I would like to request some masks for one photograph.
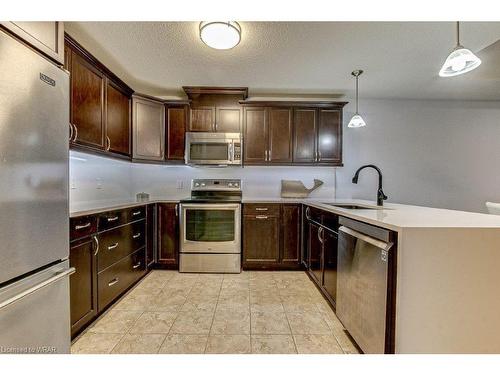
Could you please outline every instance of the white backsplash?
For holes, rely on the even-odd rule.
[[[192,178],[238,178],[242,180],[244,198],[280,198],[281,179],[301,180],[308,188],[312,187],[314,178],[322,180],[324,184],[310,195],[311,197],[324,198],[335,198],[335,167],[289,167],[197,168],[185,166],[179,166],[131,163],[78,152],[70,151],[70,210],[77,210],[118,204],[135,199],[136,193],[141,192],[149,193],[151,199],[180,199],[188,197],[190,193],[190,186]]]

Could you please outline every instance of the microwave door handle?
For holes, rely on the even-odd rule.
[[[229,145],[229,160],[232,162],[234,162],[234,143],[231,142]]]

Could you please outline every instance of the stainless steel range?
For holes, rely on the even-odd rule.
[[[180,208],[180,272],[234,273],[241,273],[241,179],[193,179],[192,183],[191,198],[181,201]]]

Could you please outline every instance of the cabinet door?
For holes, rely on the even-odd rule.
[[[334,231],[324,230],[322,234],[323,242],[324,265],[323,282],[323,289],[334,303],[336,299],[337,269],[337,235]]]
[[[166,138],[167,146],[167,151],[166,160],[184,160],[185,144],[185,135],[187,123],[187,116],[188,114],[186,105],[179,107],[167,107],[167,140]]]
[[[337,109],[320,109],[319,112],[318,139],[318,162],[323,163],[342,164],[342,142],[341,138],[342,126],[342,117],[341,115],[342,111]]]
[[[104,121],[103,117],[104,99],[104,77],[102,73],[95,68],[83,58],[72,51],[71,62],[71,121],[75,128],[75,133],[74,137],[75,143],[99,149],[104,149]]]
[[[215,132],[241,133],[241,109],[232,107],[217,107],[216,112]]]
[[[72,336],[84,327],[97,313],[97,265],[95,253],[96,249],[93,237],[88,237],[70,244],[70,257],[69,255],[70,267],[75,267],[75,273],[70,276],[70,306],[71,332]]]
[[[294,111],[294,152],[293,161],[297,163],[312,163],[316,161],[317,120],[317,110],[314,108],[296,108]]]
[[[189,131],[198,132],[211,132],[215,130],[215,118],[216,120],[215,107],[213,106],[198,106],[190,109]]]
[[[178,217],[177,204],[171,203],[162,203],[158,205],[157,221],[158,219],[158,239],[157,243],[158,251],[158,263],[163,265],[172,266],[178,266]]]
[[[149,204],[146,209],[146,263],[149,268],[154,262],[155,244],[156,222],[155,217],[156,219],[156,210],[154,204]]]
[[[119,90],[109,79],[106,86],[106,133],[107,139],[106,150],[126,155],[130,155],[130,98]]]
[[[244,141],[244,145],[243,149],[244,153],[244,163],[250,163],[248,164],[256,163],[261,164],[266,163],[267,159],[268,132],[267,125],[267,117],[265,108],[246,108],[244,111],[245,122]]]
[[[133,132],[134,136],[133,141],[133,159],[154,160],[160,161],[164,159],[164,146],[165,140],[164,133],[165,109],[163,103],[137,97],[134,97],[132,101],[133,103]]]
[[[257,265],[276,264],[279,262],[280,250],[280,245],[279,232],[280,234],[279,216],[257,215],[243,216],[243,257],[244,263]]]
[[[309,230],[309,237],[308,241],[309,253],[309,267],[310,273],[319,285],[323,284],[322,283],[322,267],[321,263],[322,249],[322,244],[320,238],[320,227],[313,222],[309,222],[308,228]]]
[[[0,23],[31,45],[56,61],[62,65],[64,62],[64,26],[63,22],[51,21],[30,21],[24,22],[20,21],[10,22],[5,21]]]
[[[300,246],[300,219],[301,221],[300,212],[300,205],[296,204],[283,204],[281,213],[282,231],[282,243],[281,262],[287,264],[299,266]]]
[[[292,112],[291,108],[268,108],[269,124],[269,148],[268,161],[278,163],[288,163],[292,161],[292,131],[293,133],[292,124]]]

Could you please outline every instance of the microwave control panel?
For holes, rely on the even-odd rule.
[[[234,160],[239,161],[237,160],[241,160],[241,143],[237,142],[238,143],[234,143]]]

